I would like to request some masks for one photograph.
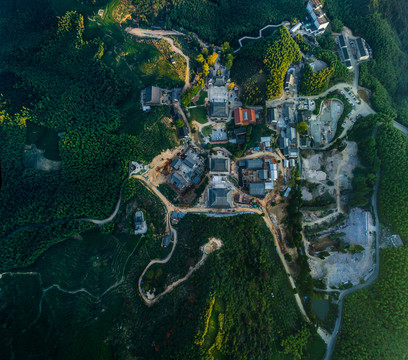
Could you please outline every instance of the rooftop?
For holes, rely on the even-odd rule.
[[[159,87],[153,86],[151,86],[145,89],[145,103],[148,105],[160,105],[161,103],[161,90]]]
[[[363,40],[361,38],[357,38],[356,42],[357,42],[358,49],[361,57],[363,57],[367,56],[367,53],[364,46]]]
[[[339,39],[340,47],[346,47],[346,44],[345,39],[343,35],[340,35],[338,39]]]
[[[208,190],[209,206],[209,207],[216,208],[230,208],[232,205],[232,191],[228,189],[224,188],[211,188]]]
[[[265,184],[263,183],[250,183],[249,186],[249,194],[253,196],[264,196],[265,194]]]
[[[228,158],[210,158],[209,161],[209,167],[211,172],[213,172],[224,173],[229,172],[229,167],[230,163]]]
[[[249,159],[251,160],[246,160],[246,169],[255,170],[262,169],[263,167],[263,163],[262,159]]]
[[[253,109],[249,109],[237,108],[234,110],[235,124],[236,125],[243,125],[245,126],[251,124],[255,124],[256,122],[256,117],[255,110]]]
[[[226,118],[228,116],[226,106],[226,102],[220,102],[213,101],[210,105],[210,117],[216,117],[220,118],[224,117]]]

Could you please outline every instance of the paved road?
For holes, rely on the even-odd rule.
[[[378,216],[377,207],[377,202],[378,190],[380,179],[380,173],[377,173],[377,180],[371,200],[374,212],[375,217],[376,229],[376,247],[375,251],[376,259],[374,270],[370,278],[363,284],[359,284],[351,288],[341,292],[339,297],[338,306],[338,316],[336,322],[335,327],[327,345],[327,350],[325,360],[329,360],[331,358],[337,338],[338,333],[340,329],[342,320],[343,303],[344,297],[356,291],[367,287],[373,284],[377,278],[379,273],[380,263],[380,234],[381,228]],[[378,126],[374,130],[374,138],[377,132]]]

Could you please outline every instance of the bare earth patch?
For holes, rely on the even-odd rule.
[[[62,167],[62,161],[56,161],[50,160],[44,157],[45,150],[38,149],[34,144],[31,145],[26,145],[24,152],[23,159],[23,165],[27,168],[32,168],[43,171],[48,172],[59,171]]]

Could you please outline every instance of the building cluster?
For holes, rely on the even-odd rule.
[[[246,140],[247,126],[256,124],[256,113],[254,109],[250,109],[236,108],[234,111],[234,122],[235,126],[234,131],[234,135],[237,144],[244,144]]]
[[[351,52],[348,46],[350,44],[356,60],[361,61],[369,60],[370,56],[368,46],[363,38],[358,38],[354,40],[349,40],[346,35],[342,34],[337,37],[336,41],[340,58],[343,63],[348,69],[352,69]]]
[[[268,123],[280,131],[279,143],[279,147],[282,153],[288,161],[286,163],[290,166],[295,166],[295,159],[297,159],[299,154],[298,139],[296,128],[298,114],[293,103],[287,102],[282,106],[269,109],[268,116]],[[309,102],[305,102],[302,108],[309,108]]]
[[[141,93],[141,97],[142,107],[145,112],[151,109],[151,107],[166,105],[172,105],[176,101],[180,101],[181,92],[182,88],[167,89],[163,89],[156,86],[151,86],[143,89]]]
[[[272,158],[258,159],[253,159],[243,160],[238,162],[238,170],[239,184],[244,190],[248,191],[249,195],[259,197],[263,197],[274,188],[274,183],[278,178],[278,169],[276,159]]]
[[[207,78],[208,80],[208,87],[209,109],[209,117],[215,120],[220,120],[227,119],[229,114],[228,103],[229,96],[227,86],[230,82],[229,77],[229,72],[227,68],[217,63],[212,69],[211,67],[210,73]]]
[[[313,24],[315,28],[318,33],[323,33],[328,26],[329,25],[329,21],[324,11],[323,10],[322,5],[319,0],[309,0],[306,8],[309,14],[312,19]]]
[[[227,181],[227,177],[231,171],[231,163],[230,159],[227,154],[223,151],[219,149],[216,154],[209,157],[209,173],[212,177],[212,180],[210,186],[207,190],[207,203],[208,207],[215,208],[228,208],[232,207],[232,188],[231,184]]]
[[[190,148],[180,157],[175,159],[171,164],[171,174],[168,181],[179,191],[183,191],[187,189],[192,186],[197,186],[201,181],[203,177],[205,170],[204,160],[196,150]]]
[[[318,36],[323,34],[330,23],[323,9],[323,7],[319,0],[310,0],[307,2],[306,9],[309,15],[303,21],[296,24],[290,29],[290,33],[294,34],[301,29],[307,33],[314,36]]]

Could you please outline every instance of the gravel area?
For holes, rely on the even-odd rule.
[[[342,227],[337,231],[347,233],[343,240],[350,244],[360,245],[364,247],[365,252],[352,254],[351,252],[343,253],[335,251],[330,256],[323,260],[317,260],[309,259],[309,263],[311,268],[311,274],[313,278],[318,279],[326,278],[326,282],[329,287],[336,286],[342,283],[350,282],[354,284],[357,284],[368,275],[373,267],[374,250],[372,246],[375,239],[374,234],[375,229],[371,214],[357,208],[352,210],[345,226]]]

